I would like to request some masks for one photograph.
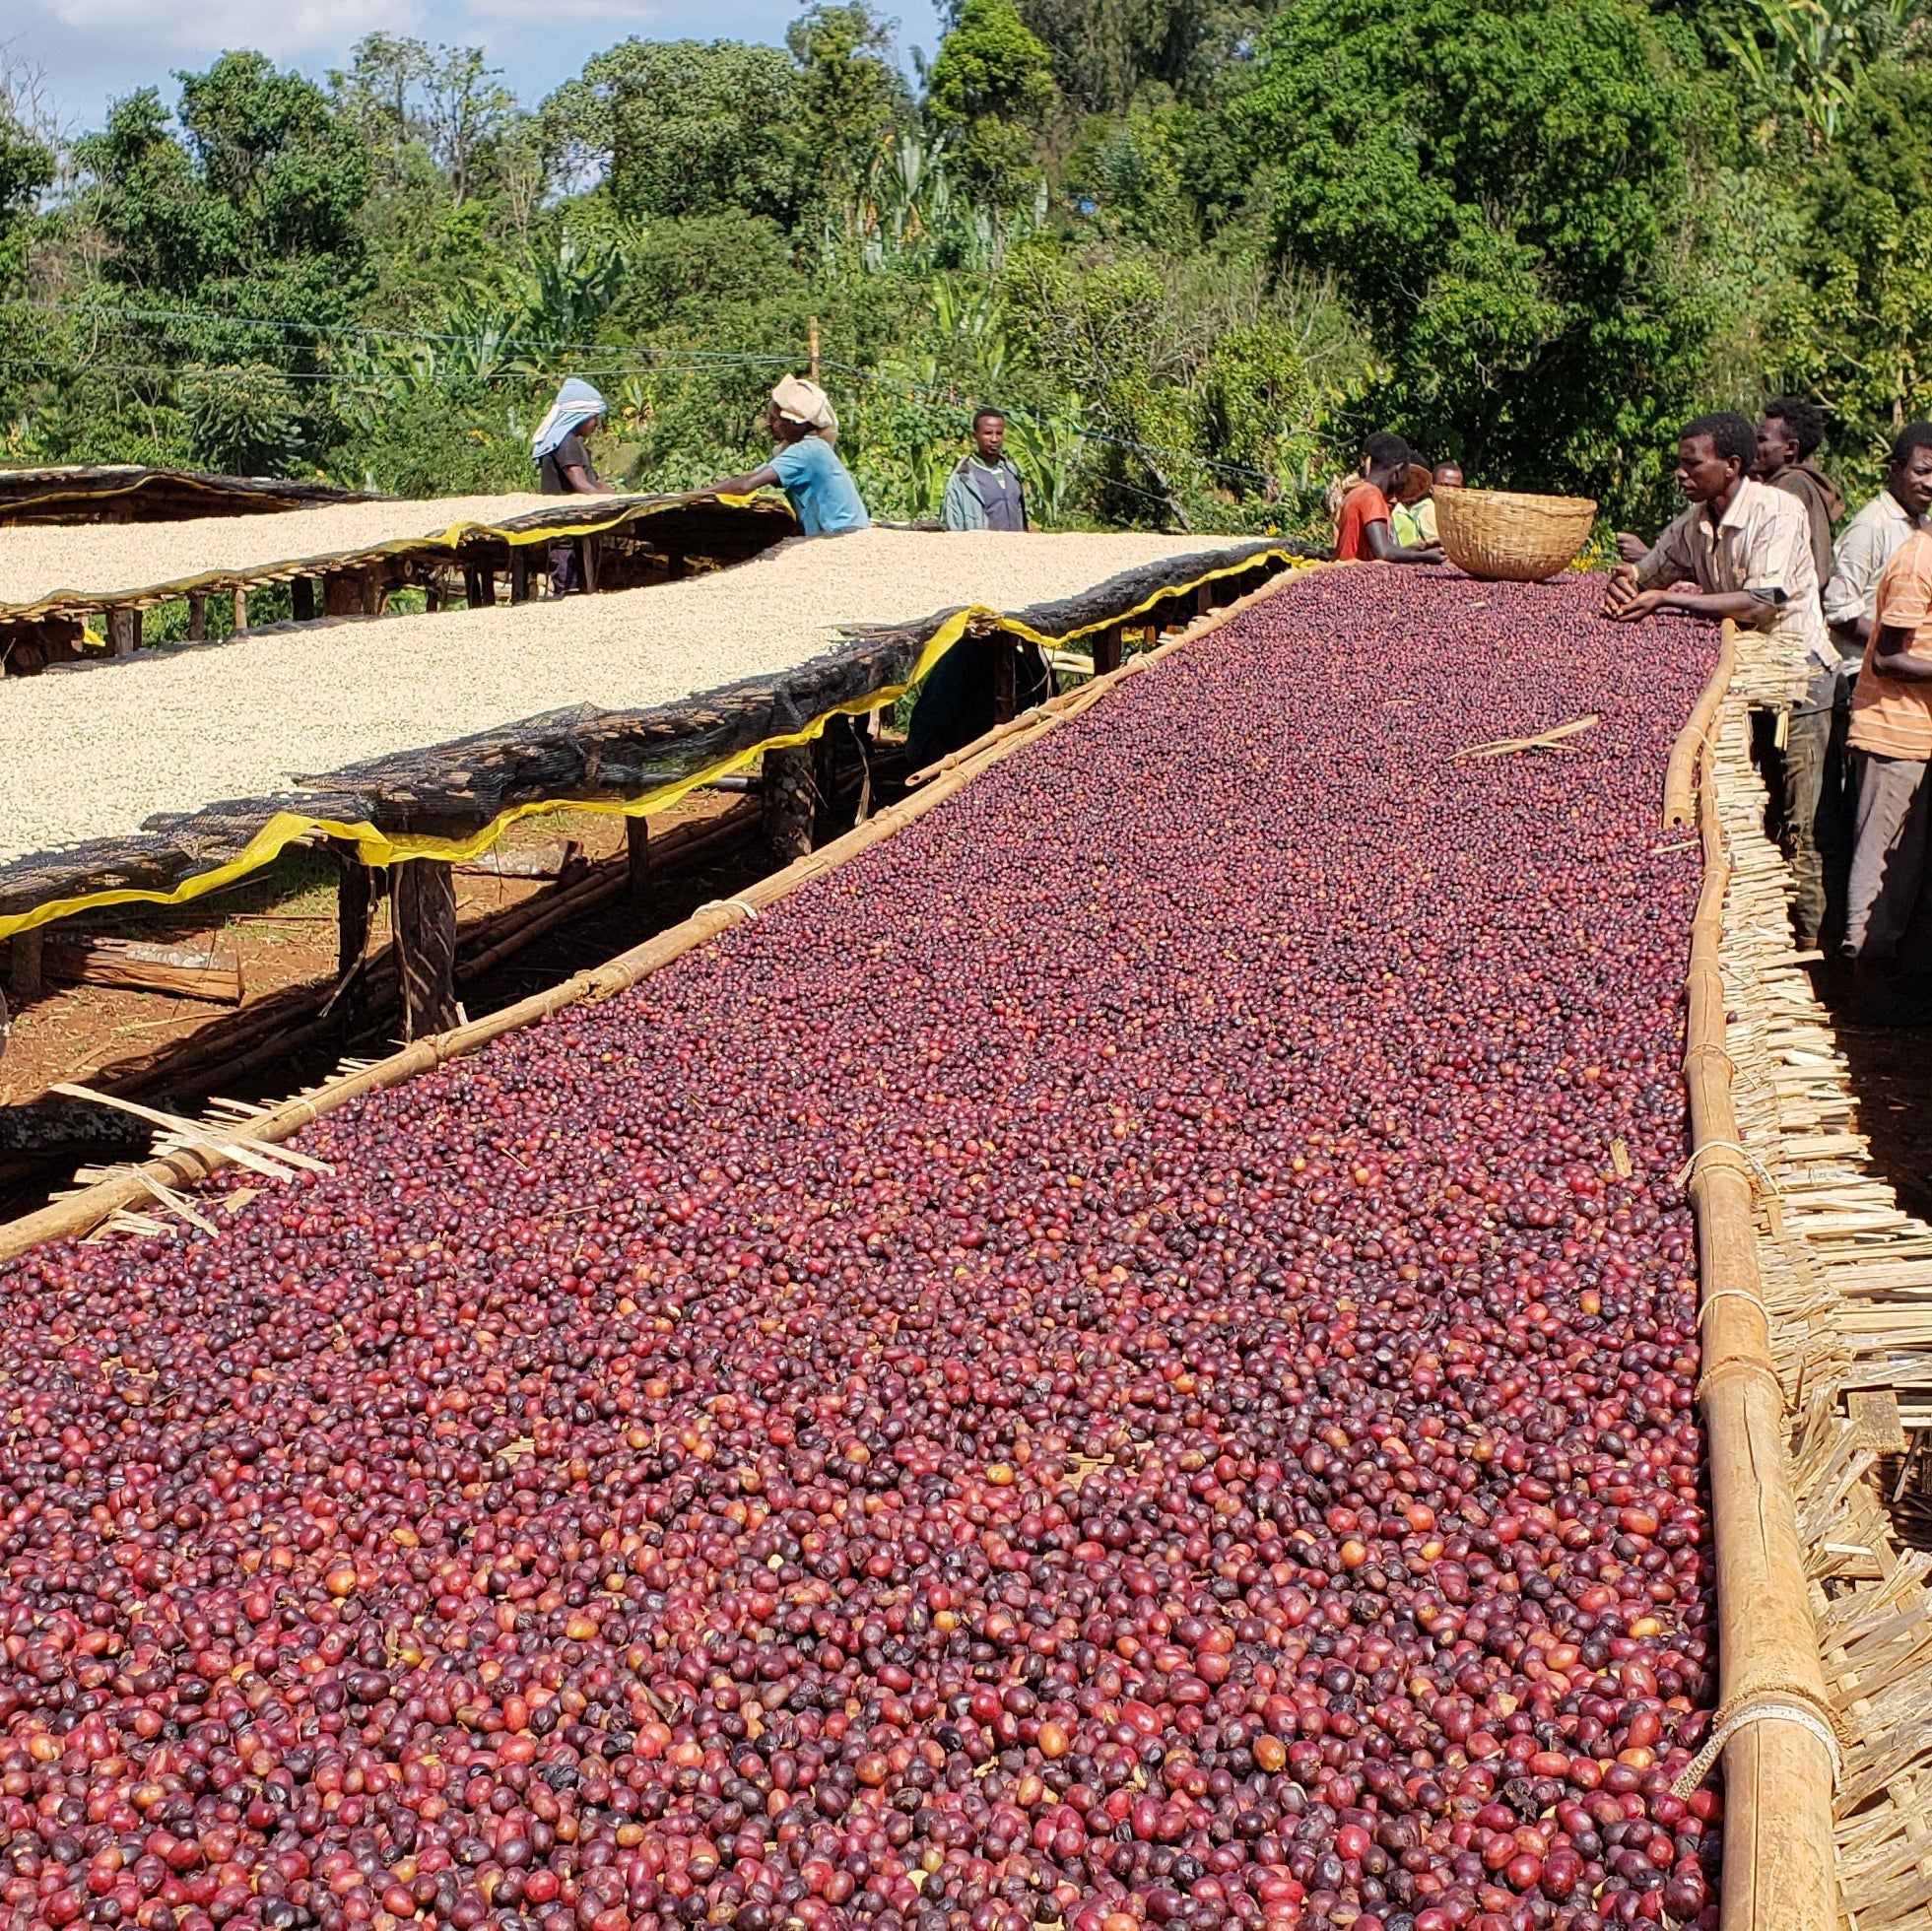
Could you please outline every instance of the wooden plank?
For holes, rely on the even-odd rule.
[[[243,998],[243,976],[238,953],[220,947],[204,952],[105,938],[82,939],[51,937],[42,946],[42,968],[48,979],[166,993],[238,1006]]]
[[[500,846],[455,866],[459,874],[528,880],[552,880],[580,865],[582,849],[580,842],[573,839],[554,839],[540,845],[508,849]]]
[[[1846,1394],[1847,1413],[1871,1448],[1878,1453],[1902,1454],[1908,1446],[1895,1389],[1889,1388],[1852,1390]]]

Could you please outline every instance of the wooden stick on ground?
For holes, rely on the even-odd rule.
[[[227,1138],[273,1145],[359,1098],[396,1085],[578,1004],[609,998],[846,862],[922,817],[989,767],[1105,697],[1128,678],[1150,672],[1179,647],[1221,628],[1245,610],[1291,585],[1301,572],[1287,569],[1255,590],[1201,618],[1169,641],[995,731],[946,761],[949,767],[918,791],[727,901],[714,903],[605,965],[486,1017],[428,1038],[275,1107]],[[212,1150],[176,1153],[112,1175],[0,1228],[0,1260],[12,1259],[48,1239],[85,1235],[119,1210],[153,1197],[147,1176],[174,1188],[191,1186],[229,1162]]]

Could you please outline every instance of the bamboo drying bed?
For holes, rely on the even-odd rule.
[[[298,777],[293,789],[225,798],[206,762],[134,799],[112,788],[120,772],[103,755],[97,792],[71,771],[55,806],[69,824],[105,823],[99,835],[72,834],[0,862],[0,938],[99,903],[192,899],[270,861],[287,843],[318,833],[352,842],[365,865],[473,857],[518,817],[563,806],[640,814],[749,763],[764,751],[810,740],[831,716],[892,702],[965,633],[998,631],[1045,644],[1083,636],[1117,646],[1123,623],[1162,623],[1230,578],[1258,581],[1299,553],[1292,544],[1141,537],[966,537],[877,531],[870,538],[791,544],[767,562],[652,590],[439,617],[431,628],[459,655],[437,666],[398,652],[367,662],[367,630],[301,637],[281,674],[342,693],[322,722],[335,731],[366,676],[386,686],[367,698],[375,755],[303,774],[299,744],[274,746]],[[118,703],[155,740],[158,693],[170,687],[193,707],[196,671],[207,661],[253,664],[274,640],[251,638],[147,654],[133,666],[72,672],[7,686],[0,699],[0,748],[13,704],[16,748],[0,758],[0,823],[44,806],[39,790],[9,808],[6,772],[37,743],[74,741],[98,704]],[[841,558],[854,572],[846,606],[915,608],[936,583],[982,591],[982,598],[912,622],[839,626]],[[654,649],[678,627],[707,640],[708,665],[756,664],[758,671],[692,693],[684,669],[652,670]],[[255,739],[279,726],[278,692],[249,685],[229,722],[251,771],[269,755]],[[398,688],[415,678],[418,716],[446,723],[498,703],[500,722],[421,748],[424,734],[392,717]],[[566,625],[592,627],[601,642],[581,667],[543,652]],[[602,699],[540,711],[533,705],[567,689]],[[1001,607],[992,593],[1024,582],[1039,600]],[[362,656],[328,657],[331,634],[363,638]],[[663,700],[627,707],[622,695],[633,689]],[[476,694],[451,688],[467,669],[480,681]],[[63,691],[79,693],[67,716],[54,705]]]
[[[701,907],[688,919],[599,966],[482,1018],[413,1043],[377,1062],[345,1061],[334,1077],[280,1104],[253,1110],[238,1120],[231,1108],[211,1107],[199,1136],[140,1165],[113,1169],[32,1214],[0,1227],[0,1260],[14,1259],[43,1241],[119,1231],[146,1232],[145,1209],[168,1202],[257,1145],[279,1145],[303,1127],[371,1092],[391,1088],[578,1004],[608,999],[892,836],[962,790],[982,772],[1102,700],[1130,676],[1155,672],[1173,650],[1211,633],[1291,581],[1272,551],[1255,567],[1270,570],[1265,581],[1222,607],[1203,613],[1176,634],[1006,723],[937,765],[908,796],[731,899]]]
[[[1683,823],[1692,754],[1703,779],[1696,810],[1707,865],[1692,972],[1687,1070],[1694,1101],[1705,1361],[1701,1394],[1711,1434],[1725,1705],[1757,1694],[1762,1719],[1738,1731],[1728,1750],[1724,1926],[1825,1928],[1836,1919],[1860,1931],[1932,1924],[1932,1559],[1898,1545],[1878,1478],[1881,1454],[1903,1445],[1892,1390],[1932,1390],[1932,1230],[1899,1211],[1890,1188],[1870,1170],[1846,1068],[1791,938],[1789,871],[1764,832],[1765,795],[1750,756],[1753,703],[1790,701],[1804,675],[1759,636],[1727,628],[1722,663],[1683,739],[1666,817]]]
[[[322,503],[373,500],[375,494],[347,490],[321,482],[232,476],[127,464],[0,467],[0,526],[173,521],[206,516],[258,515]]]
[[[419,500],[354,499],[240,518],[199,517],[184,523],[0,529],[0,626],[81,619],[100,610],[138,611],[159,604],[310,577],[443,567],[501,568],[562,538],[592,536],[608,542],[638,538],[664,557],[735,564],[757,554],[796,529],[789,508],[775,497],[730,498],[701,492],[665,496],[546,497],[533,494]]]

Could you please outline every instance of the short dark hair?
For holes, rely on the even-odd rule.
[[[1776,397],[1765,405],[1764,413],[1766,419],[1782,421],[1798,449],[1800,460],[1809,459],[1825,440],[1827,421],[1823,408],[1803,398],[1785,395]]]
[[[1410,447],[1404,437],[1390,433],[1378,433],[1368,436],[1364,445],[1364,455],[1370,468],[1380,470],[1407,465],[1411,459]]]
[[[1679,441],[1707,436],[1719,458],[1736,459],[1747,475],[1757,460],[1756,431],[1754,425],[1743,416],[1730,412],[1717,412],[1699,416],[1685,425],[1679,433]]]
[[[1909,462],[1913,451],[1919,448],[1932,447],[1932,422],[1921,420],[1907,424],[1895,439],[1890,456],[1890,467],[1900,470]]]
[[[981,422],[990,419],[996,419],[1004,423],[1007,419],[1004,411],[994,406],[986,405],[975,408],[970,425],[975,431]]]

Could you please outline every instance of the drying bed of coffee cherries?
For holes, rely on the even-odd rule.
[[[1138,1931],[1139,1926],[1568,1931],[1715,1920],[1718,1800],[1668,1790],[1709,1722],[1714,1635],[1695,1381],[1693,1224],[1672,1179],[1685,1152],[1679,995],[1697,856],[1656,831],[1661,764],[1712,654],[1707,630],[1601,625],[1588,580],[1525,588],[1368,567],[1313,574],[1160,667],[883,846],[636,989],[330,1117],[297,1143],[334,1169],[287,1187],[229,1172],[200,1202],[216,1231],[43,1248],[0,1272],[0,1927],[437,1926],[597,1931],[732,1923],[747,1931]],[[1485,761],[1453,753],[1593,712],[1601,722],[1558,751]]]

